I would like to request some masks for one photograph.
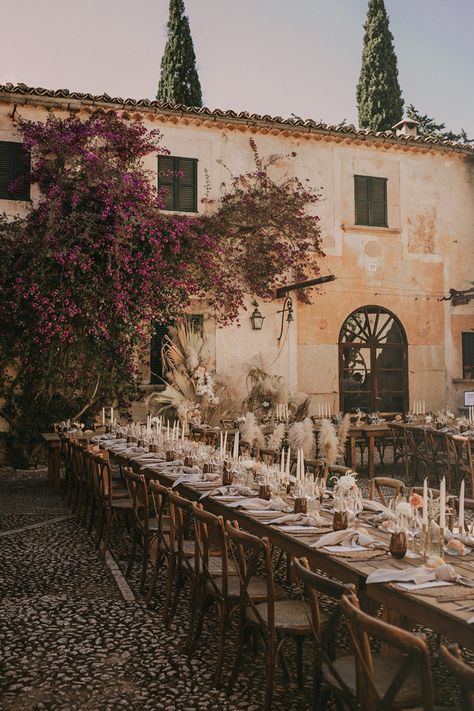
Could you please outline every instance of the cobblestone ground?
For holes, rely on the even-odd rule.
[[[183,651],[189,620],[189,604],[184,594],[170,629],[162,623],[163,588],[159,586],[152,609],[146,609],[138,592],[139,564],[128,580],[133,596],[129,601],[125,600],[109,567],[96,550],[84,527],[72,516],[60,497],[52,493],[47,484],[44,470],[17,472],[0,469],[0,708],[6,711],[61,710],[163,709],[167,711],[184,711],[192,709],[245,709],[257,711],[262,708],[265,671],[261,656],[248,651],[243,672],[230,696],[213,686],[212,675],[218,636],[216,622],[212,615],[206,623],[195,655],[191,660]],[[307,667],[307,692],[301,692],[279,672],[276,680],[273,709],[291,711],[310,708],[310,675]],[[131,541],[126,527],[118,526],[112,539],[112,553],[124,572]],[[446,699],[450,700],[453,685],[438,666],[436,673]],[[235,651],[230,642],[223,676],[228,675]],[[289,645],[288,656],[291,671],[295,652]],[[339,641],[343,647],[349,642],[344,636]],[[309,647],[305,652],[306,660],[310,659]]]

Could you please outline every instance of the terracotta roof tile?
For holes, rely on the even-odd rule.
[[[150,109],[156,112],[164,111],[178,115],[198,116],[224,120],[230,119],[239,122],[244,122],[248,125],[267,124],[277,129],[285,130],[289,128],[305,128],[320,134],[340,134],[350,138],[364,140],[373,138],[400,144],[413,144],[421,146],[454,150],[474,155],[474,146],[432,137],[396,135],[392,130],[379,132],[368,129],[357,129],[351,124],[331,125],[309,119],[304,120],[296,117],[284,119],[279,117],[227,110],[190,107],[179,104],[146,99],[137,100],[130,98],[111,97],[107,94],[95,95],[88,93],[72,92],[67,89],[50,90],[41,87],[33,88],[21,83],[15,85],[8,83],[0,86],[0,99],[14,101],[18,96],[52,99],[60,99],[95,105],[100,104],[125,107],[131,109]]]

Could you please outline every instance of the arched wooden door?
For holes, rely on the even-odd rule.
[[[369,305],[362,307],[351,313],[345,321],[340,331],[339,344],[340,408],[345,412],[359,408],[367,412],[402,412],[408,410],[408,353],[407,340],[404,328],[396,316],[382,307]]]

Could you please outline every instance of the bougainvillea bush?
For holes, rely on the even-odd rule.
[[[301,185],[272,183],[261,164],[255,172],[238,178],[206,217],[190,217],[163,211],[163,197],[155,187],[156,178],[144,169],[141,161],[146,155],[164,152],[158,131],[148,131],[140,121],[131,121],[117,113],[99,113],[83,121],[76,117],[62,119],[50,116],[45,123],[21,121],[17,127],[32,158],[32,182],[39,188],[39,199],[33,202],[26,217],[0,219],[0,384],[1,390],[0,415],[8,422],[11,442],[18,458],[29,458],[41,431],[49,430],[54,421],[80,416],[91,421],[102,406],[117,399],[123,407],[137,396],[139,350],[148,348],[153,321],[166,322],[184,313],[192,296],[207,297],[220,325],[236,319],[247,291],[268,299],[277,281],[291,268],[300,276],[307,263],[307,248],[316,256],[319,252],[318,218],[308,218],[303,210],[317,198]],[[282,212],[285,195],[287,215]]]

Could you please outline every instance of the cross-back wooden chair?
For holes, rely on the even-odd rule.
[[[96,466],[96,474],[98,483],[99,497],[99,502],[98,521],[96,539],[96,545],[99,546],[103,538],[103,544],[102,551],[104,556],[108,549],[113,522],[120,515],[127,517],[127,521],[133,512],[133,504],[130,497],[123,497],[122,492],[117,492],[118,496],[115,495],[113,479],[109,460],[99,454],[92,454],[93,459]]]
[[[195,530],[196,553],[195,562],[195,570],[197,578],[196,593],[196,617],[194,631],[190,633],[189,650],[192,653],[201,634],[204,617],[213,601],[216,605],[219,619],[219,628],[220,638],[216,664],[215,679],[217,685],[220,681],[226,641],[232,613],[235,608],[235,599],[239,597],[240,589],[237,568],[234,561],[229,555],[228,541],[223,518],[204,510],[201,504],[193,504],[193,515]]]
[[[172,585],[174,592],[172,601],[166,622],[171,623],[175,615],[181,594],[186,582],[189,584],[192,603],[191,620],[194,619],[195,611],[194,607],[196,599],[196,577],[194,560],[195,554],[195,542],[189,539],[192,523],[192,502],[184,498],[177,491],[169,491],[170,528],[170,545],[172,560]]]
[[[441,644],[439,649],[441,661],[445,664],[449,671],[456,680],[461,690],[462,698],[462,711],[474,711],[474,668],[470,665],[463,661],[461,651],[457,645],[453,645],[448,648],[445,644]]]
[[[70,438],[71,458],[73,485],[73,493],[71,499],[71,507],[74,514],[75,512],[79,520],[85,494],[86,480],[86,472],[84,464],[84,459],[83,455],[84,451],[84,446],[77,440]]]
[[[348,622],[354,648],[354,655],[349,657],[341,657],[334,662],[334,667],[351,693],[352,699],[347,702],[345,693],[341,695],[350,707],[364,709],[364,711],[388,711],[416,706],[428,711],[434,711],[434,695],[431,671],[429,647],[423,635],[418,635],[378,619],[360,610],[356,599],[343,595],[341,599],[342,610]],[[399,654],[375,653],[371,650],[370,639],[379,641],[397,650]],[[338,682],[334,683],[325,673],[323,668],[323,681],[337,694]]]
[[[313,706],[324,710],[328,701],[328,689],[322,689],[322,668],[323,662],[327,671],[331,670],[336,678],[337,674],[333,669],[332,664],[336,657],[336,633],[341,625],[342,611],[339,603],[343,595],[355,595],[355,587],[351,584],[343,584],[310,570],[307,558],[294,559],[293,564],[297,579],[303,587],[308,597],[311,608],[311,623],[314,647],[313,664]],[[329,598],[335,603],[330,612],[322,611],[319,602],[322,595]],[[345,684],[341,681],[342,687]]]
[[[395,470],[399,471],[405,482],[411,481],[411,472],[413,467],[412,458],[412,454],[408,446],[405,424],[396,422],[389,422],[388,425],[391,432],[393,455],[393,466]]]
[[[268,466],[271,466],[277,463],[280,459],[280,455],[279,451],[275,449],[263,448],[256,448],[255,454],[256,460]]]
[[[150,504],[146,480],[144,476],[138,474],[128,467],[123,467],[122,472],[124,476],[132,503],[133,511],[133,540],[130,558],[126,574],[130,575],[135,561],[137,546],[140,541],[141,543],[143,555],[142,560],[142,566],[139,591],[143,594],[145,591],[145,582],[151,547],[155,544],[158,537],[158,520],[150,515]]]
[[[88,529],[88,533],[91,533],[93,528],[100,505],[100,494],[97,467],[94,457],[96,455],[108,459],[108,452],[98,452],[97,449],[88,448],[84,448],[83,455],[83,463],[85,470],[85,475],[87,479],[89,492],[88,494],[90,503]]]
[[[454,435],[448,434],[446,436],[448,452],[450,464],[451,481],[448,483],[448,487],[458,490],[462,480],[466,480],[467,485],[473,493],[474,479],[474,466],[472,452],[472,442],[470,438],[459,435]]]
[[[374,477],[375,490],[381,502],[384,506],[388,505],[383,492],[383,488],[390,489],[393,497],[396,499],[400,499],[404,492],[405,486],[404,482],[398,479],[387,477]]]
[[[427,473],[430,484],[434,483],[438,487],[441,480],[445,475],[448,482],[451,480],[451,465],[452,457],[449,451],[447,434],[434,429],[427,429],[425,432],[427,443],[427,458],[428,462]]]
[[[167,576],[165,602],[163,615],[166,620],[170,610],[174,573],[173,544],[171,542],[175,540],[175,532],[169,514],[169,496],[172,491],[155,480],[148,482],[148,486],[154,510],[155,518],[157,522],[157,539],[155,551],[154,570],[149,590],[146,597],[146,604],[149,605],[155,593],[158,579],[159,572],[164,562],[166,564],[167,572]]]
[[[409,460],[411,468],[407,482],[413,484],[424,479],[428,472],[428,459],[426,447],[426,430],[415,425],[405,425],[405,429]]]
[[[241,670],[244,644],[249,633],[257,633],[264,641],[266,676],[265,711],[271,710],[276,662],[280,657],[286,677],[288,672],[284,653],[284,646],[290,637],[295,641],[297,650],[297,674],[299,688],[303,687],[303,640],[311,637],[311,610],[309,605],[301,600],[279,600],[276,596],[276,589],[270,544],[267,538],[260,538],[239,529],[237,524],[227,521],[226,530],[239,555],[240,581],[239,612],[239,634],[236,657],[228,688],[232,688]],[[253,599],[250,588],[250,582],[255,575],[260,560],[264,565],[267,589],[265,602],[258,602]]]

